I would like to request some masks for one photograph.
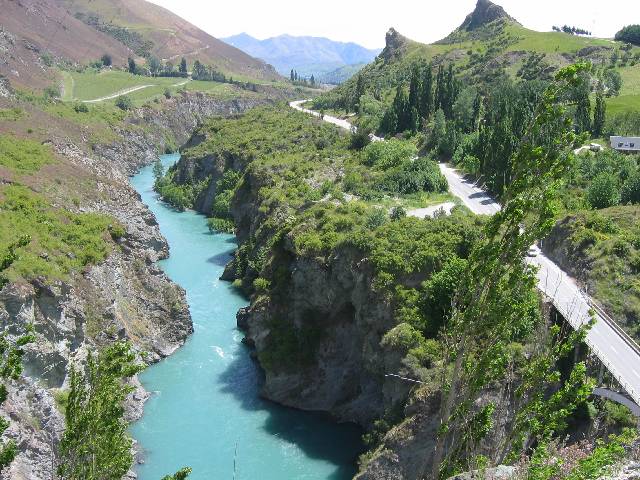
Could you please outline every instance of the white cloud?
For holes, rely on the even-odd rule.
[[[246,32],[258,38],[264,38],[281,34],[322,36],[341,41],[354,41],[368,47],[379,47],[384,45],[384,35],[388,28],[393,26],[401,33],[413,39],[428,43],[442,38],[459,25],[475,5],[475,0],[322,0],[318,2],[295,0],[270,1],[266,0],[152,0],[167,8],[216,37],[223,37],[242,32]],[[640,0],[535,0],[498,0],[508,13],[529,28],[543,31],[550,30],[552,25],[570,24],[590,30],[597,36],[611,37],[624,25],[640,22]]]

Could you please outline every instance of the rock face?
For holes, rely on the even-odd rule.
[[[515,19],[509,16],[501,6],[495,4],[488,0],[478,0],[475,8],[473,12],[467,16],[465,20],[459,28],[461,30],[472,31],[487,24],[499,19],[507,19],[515,22]]]
[[[387,61],[400,57],[406,49],[409,40],[398,32],[392,27],[387,31],[385,38],[386,43],[384,48],[380,55]]]
[[[24,377],[9,383],[9,397],[0,410],[0,414],[10,418],[11,425],[5,436],[17,442],[19,453],[15,461],[0,474],[0,479],[50,480],[56,461],[54,454],[64,428],[64,420],[54,400],[54,393],[67,385],[68,362],[83,362],[89,349],[119,339],[129,339],[137,351],[148,353],[146,361],[155,362],[175,351],[193,330],[183,290],[172,282],[156,265],[157,260],[168,257],[168,245],[159,230],[156,220],[127,180],[139,167],[150,163],[172,142],[181,143],[187,140],[191,130],[206,116],[238,113],[266,100],[219,100],[200,94],[183,94],[166,101],[160,108],[145,107],[133,112],[126,122],[152,127],[141,129],[121,129],[117,132],[122,139],[111,144],[94,146],[92,154],[86,145],[75,145],[64,137],[50,139],[53,149],[73,168],[90,172],[95,190],[90,199],[78,204],[78,212],[98,212],[113,215],[124,227],[126,232],[106,260],[74,275],[67,281],[47,282],[37,279],[27,283],[8,284],[0,292],[0,321],[10,334],[16,334],[27,324],[34,324],[38,341],[26,346]],[[147,394],[135,380],[138,387],[128,401],[128,419],[140,417]]]

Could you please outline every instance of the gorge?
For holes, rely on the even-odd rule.
[[[281,407],[258,397],[261,375],[247,348],[240,342],[242,335],[235,328],[236,311],[247,303],[240,293],[229,283],[218,279],[236,247],[234,236],[226,234],[213,234],[208,230],[205,217],[192,211],[179,212],[159,200],[153,189],[153,166],[147,166],[132,178],[133,185],[158,221],[161,233],[168,241],[171,256],[159,264],[170,278],[184,288],[194,324],[194,333],[176,353],[150,368],[140,376],[143,386],[153,394],[146,404],[144,416],[132,426],[132,435],[137,439],[143,463],[137,467],[138,479],[153,480],[184,465],[192,466],[194,479],[224,478],[277,480],[283,478],[348,480],[355,474],[355,459],[361,448],[359,429],[354,426],[338,425],[321,416]],[[165,155],[161,159],[166,168],[179,160],[179,155]]]

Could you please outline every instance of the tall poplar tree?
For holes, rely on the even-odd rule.
[[[422,122],[427,122],[431,116],[434,110],[433,105],[433,67],[431,63],[423,69],[418,110],[418,114]]]
[[[510,162],[514,175],[503,197],[502,209],[488,221],[481,240],[473,250],[453,303],[452,313],[441,339],[445,349],[446,366],[443,370],[443,398],[440,409],[441,426],[432,462],[431,479],[447,478],[456,472],[499,464],[508,458],[515,459],[537,442],[544,442],[565,426],[565,419],[590,393],[591,385],[587,382],[585,364],[578,363],[556,391],[548,397],[549,387],[561,382],[556,363],[570,352],[574,345],[584,338],[585,331],[570,333],[543,324],[535,291],[535,271],[524,261],[530,245],[547,234],[554,223],[553,201],[556,187],[571,168],[570,148],[577,139],[566,111],[566,96],[577,84],[587,65],[575,65],[560,70],[555,80],[545,91]],[[514,416],[489,457],[481,457],[481,443],[493,430],[495,404],[492,400],[479,402],[482,392],[490,388],[500,388],[497,398],[514,397],[513,406]],[[522,343],[534,340],[538,348],[521,363],[511,349],[515,342]]]
[[[606,104],[604,100],[603,90],[599,89],[596,95],[596,99],[594,111],[593,129],[592,132],[594,137],[599,138],[603,132],[606,119]]]
[[[70,390],[65,414],[66,428],[60,444],[60,462],[57,473],[65,480],[120,480],[129,469],[133,459],[131,451],[132,441],[127,432],[127,423],[124,418],[124,399],[134,388],[124,382],[143,369],[135,360],[135,356],[129,343],[120,341],[103,348],[97,355],[89,354],[85,372],[72,367],[70,374]]]

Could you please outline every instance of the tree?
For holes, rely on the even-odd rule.
[[[620,191],[617,177],[608,172],[603,172],[596,176],[593,180],[587,191],[587,200],[592,208],[597,209],[602,209],[617,205],[620,201]]]
[[[603,93],[600,88],[596,94],[596,100],[594,112],[593,129],[593,136],[597,138],[601,136],[603,132],[606,119],[606,102],[605,104]]]
[[[577,103],[575,117],[575,124],[576,132],[579,133],[589,132],[591,129],[591,121],[590,102],[588,92],[583,92],[579,97]]]
[[[290,78],[291,82],[294,82],[295,80],[295,76],[294,69],[291,69]]]
[[[70,390],[65,414],[66,426],[60,445],[60,463],[57,473],[66,480],[120,480],[129,469],[133,459],[131,451],[132,441],[127,432],[127,423],[124,417],[124,401],[133,388],[124,382],[143,369],[142,365],[136,363],[134,354],[129,343],[120,341],[101,349],[97,356],[89,352],[86,368],[84,372],[72,366],[70,373]]]
[[[607,69],[603,75],[603,80],[606,91],[605,93],[610,97],[619,95],[622,85],[622,79],[619,71],[612,69]]]
[[[516,459],[532,446],[564,428],[566,417],[591,393],[584,364],[577,363],[566,380],[549,396],[549,387],[562,380],[556,367],[558,360],[569,354],[576,343],[584,339],[585,331],[562,330],[556,326],[549,327],[542,321],[535,287],[535,271],[523,260],[534,241],[547,235],[554,223],[553,205],[558,184],[570,171],[572,163],[570,149],[576,140],[567,111],[567,95],[579,82],[579,75],[587,69],[586,65],[576,65],[559,70],[554,82],[547,88],[526,125],[526,132],[508,162],[513,167],[513,178],[504,192],[502,210],[488,220],[482,237],[472,251],[456,292],[448,322],[441,336],[444,348],[443,395],[440,410],[441,421],[430,478],[446,478],[455,472],[502,463],[507,457]],[[514,418],[505,432],[506,436],[487,457],[481,457],[481,442],[492,432],[495,404],[490,401],[479,403],[480,394],[491,386],[499,386],[498,399],[515,395]],[[522,363],[511,349],[515,342],[521,343],[534,341],[537,347]]]
[[[158,58],[154,56],[150,56],[148,60],[148,64],[149,70],[153,76],[157,75],[161,70],[162,68],[162,64]]]
[[[360,113],[360,99],[365,93],[365,80],[363,74],[358,74],[356,83],[356,87],[352,98],[351,105],[352,108],[355,112]]]
[[[188,69],[186,59],[183,57],[182,56],[179,68],[179,72],[184,75],[186,76],[187,72],[188,74]]]
[[[111,66],[112,64],[112,58],[108,53],[107,55],[106,53],[102,55],[101,60],[103,66]]]
[[[128,69],[129,73],[134,74],[136,73],[136,64],[133,58],[129,57],[128,60]]]
[[[640,24],[635,24],[626,26],[616,33],[615,40],[629,43],[635,45],[640,46]]]
[[[313,86],[315,86],[315,78],[313,74],[312,74],[310,78],[310,84]]]
[[[164,169],[162,163],[159,158],[154,162],[153,169],[153,175],[156,182],[163,177],[164,173]]]
[[[433,68],[432,64],[430,64],[424,68],[422,77],[418,111],[418,114],[424,126],[431,116],[433,112]]]

